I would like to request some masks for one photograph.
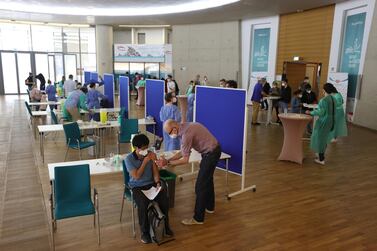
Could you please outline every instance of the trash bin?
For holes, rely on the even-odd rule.
[[[176,179],[177,175],[176,174],[169,171],[162,169],[164,170],[160,170],[160,178],[167,183],[168,189],[169,203],[169,207],[172,208],[174,207],[175,199],[175,189]]]

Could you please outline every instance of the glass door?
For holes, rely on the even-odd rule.
[[[14,52],[2,52],[1,54],[2,68],[3,77],[4,89],[4,94],[18,94],[19,92],[18,80],[17,71],[16,56]],[[26,79],[28,75],[26,75],[25,79]]]
[[[18,74],[19,92],[22,94],[26,94],[26,91],[27,87],[24,83],[24,80],[28,77],[30,72],[32,72],[31,65],[31,57],[30,53],[17,53],[17,64]]]
[[[42,74],[46,80],[49,76],[49,69],[48,58],[48,54],[43,53],[39,54],[36,53],[35,56],[35,75]],[[40,88],[40,84],[39,80],[37,80],[38,84],[38,88]]]
[[[53,84],[56,80],[55,71],[55,56],[53,55],[48,55],[48,61],[49,73],[48,78]]]
[[[66,79],[67,77],[67,80],[69,75],[73,75],[73,79],[77,79],[77,66],[76,55],[66,54],[64,56],[64,64]]]

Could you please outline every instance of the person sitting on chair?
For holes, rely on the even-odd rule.
[[[132,144],[135,149],[132,153],[128,154],[125,160],[125,165],[130,175],[130,180],[128,185],[131,187],[133,193],[133,197],[137,206],[139,222],[141,233],[141,242],[145,244],[152,242],[149,231],[150,227],[148,219],[147,209],[150,201],[141,190],[148,190],[153,186],[158,188],[161,184],[159,170],[155,162],[157,158],[153,152],[148,152],[149,141],[148,137],[142,133],[133,137]],[[173,233],[169,226],[169,219],[168,215],[169,205],[166,186],[163,185],[161,190],[154,200],[158,203],[159,207],[166,217],[165,234],[169,236],[173,236]]]

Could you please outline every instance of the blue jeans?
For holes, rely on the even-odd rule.
[[[279,101],[279,106],[281,114],[282,112],[283,114],[285,110],[288,111],[288,103],[287,103],[283,101]]]

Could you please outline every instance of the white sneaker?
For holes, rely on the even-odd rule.
[[[320,161],[317,157],[316,159],[315,157],[314,162],[321,165],[325,165],[325,161],[323,160],[324,161]]]
[[[209,214],[212,214],[216,211],[212,210],[205,209],[205,212]]]
[[[335,138],[334,137],[331,141],[331,143],[336,143],[338,140]]]

